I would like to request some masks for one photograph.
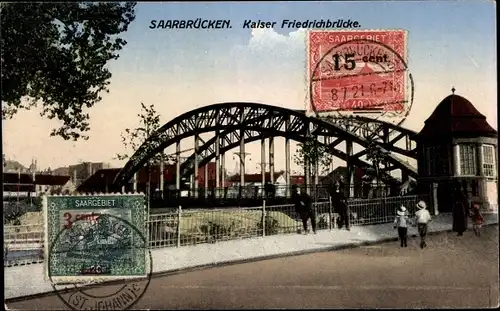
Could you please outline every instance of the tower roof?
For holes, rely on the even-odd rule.
[[[426,120],[423,128],[417,136],[422,137],[480,137],[497,137],[497,131],[490,126],[486,120],[486,117],[482,114],[466,99],[458,95],[452,94],[442,100],[428,119]],[[454,89],[451,90],[454,93]]]

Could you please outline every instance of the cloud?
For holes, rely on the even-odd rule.
[[[268,74],[278,73],[283,75],[283,70],[300,70],[305,68],[305,37],[306,31],[302,29],[292,32],[287,35],[279,34],[273,29],[253,29],[251,32],[251,37],[249,41],[246,45],[236,45],[230,52],[231,58],[237,62],[239,66],[247,66],[254,71],[266,70]]]
[[[273,52],[277,51],[284,52],[292,52],[288,55],[297,56],[291,54],[304,51],[306,34],[305,30],[301,28],[296,31],[291,32],[287,35],[278,34],[274,29],[252,29],[251,35],[252,35],[247,47],[250,51],[258,53],[263,52]]]

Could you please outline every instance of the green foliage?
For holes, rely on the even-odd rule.
[[[9,203],[4,202],[4,224],[17,225],[21,225],[21,221],[20,220],[21,216],[25,214],[26,212],[26,205],[24,204],[18,204],[15,202],[7,202]]]
[[[327,229],[329,225],[328,224],[328,215],[319,215],[317,223],[317,229],[321,230],[322,229]]]
[[[265,234],[266,236],[271,235],[277,235],[279,232],[279,222],[273,217],[269,215],[266,215],[265,218]],[[263,225],[262,220],[258,223],[258,228],[261,229],[263,229]]]
[[[370,172],[370,171],[374,172],[377,179],[379,181],[381,180],[380,167],[380,166],[389,152],[374,143],[372,143],[368,146],[367,151],[367,160],[368,160],[372,162],[372,167],[367,171]]]
[[[219,222],[209,221],[206,223],[201,225],[200,228],[201,232],[207,237],[205,238],[213,238],[218,239],[231,236],[236,227],[236,223],[233,221],[230,225]]]
[[[296,152],[294,155],[294,161],[298,166],[305,167],[305,161],[309,162],[311,167],[311,171],[312,175],[321,174],[329,169],[333,159],[326,145],[321,143],[315,138],[311,138],[302,143],[298,143]],[[316,173],[316,167],[320,170]]]
[[[139,118],[139,126],[133,129],[127,128],[125,130],[121,135],[122,141],[126,149],[132,153],[136,151],[146,140],[152,134],[160,128],[160,117],[154,106],[154,104],[147,106],[141,102],[141,112],[137,115]],[[125,160],[130,158],[131,154],[125,153],[123,154],[117,154],[116,158],[120,160]],[[158,154],[152,159],[156,160],[160,160],[162,154]]]
[[[43,207],[43,201],[42,197],[35,197],[37,198],[33,198],[33,201],[34,211],[38,212],[42,211]]]
[[[52,130],[50,136],[59,136],[66,140],[89,139],[85,134],[89,129],[89,115],[83,109],[92,107],[102,99],[99,95],[102,91],[107,91],[111,74],[106,66],[108,62],[119,57],[118,52],[128,43],[118,36],[127,30],[129,25],[135,18],[135,2],[87,2],[34,3],[20,2],[2,3],[1,12],[2,108],[2,118],[11,118],[21,109],[28,109],[41,104],[41,115],[49,119],[58,119],[62,124],[60,128]]]

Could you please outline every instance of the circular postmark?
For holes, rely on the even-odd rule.
[[[347,31],[343,36],[340,32],[314,31],[309,34],[308,53],[309,99],[310,111],[317,117],[326,117],[341,118],[357,116],[363,116],[375,119],[382,119],[398,125],[402,123],[410,111],[413,104],[414,84],[406,62],[406,31],[380,31],[370,35],[371,31],[366,31],[367,35],[351,34]]]
[[[71,227],[60,230],[54,240],[48,252],[48,276],[55,293],[66,306],[73,310],[128,310],[142,298],[150,283],[152,275],[152,257],[147,240],[142,232],[129,221],[119,216],[108,214],[90,214],[72,223]],[[64,269],[53,273],[60,265],[65,265]],[[61,274],[67,275],[61,278]]]

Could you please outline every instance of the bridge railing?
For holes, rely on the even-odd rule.
[[[354,199],[349,201],[349,209],[351,220],[351,224],[356,225],[370,225],[387,223],[393,221],[397,210],[401,205],[405,206],[410,216],[413,216],[416,211],[416,205],[421,199],[427,202],[427,196],[417,195],[411,196],[389,197],[373,199]]]
[[[221,188],[206,188],[179,190],[166,190],[163,194],[158,191],[154,191],[151,195],[151,206],[154,208],[158,206],[178,206],[207,207],[212,206],[216,207],[227,206],[261,206],[262,200],[266,200],[270,205],[275,205],[290,204],[290,199],[292,191],[292,186],[279,185],[253,186],[246,186],[242,187],[236,186]],[[392,187],[384,185],[376,186],[368,184],[356,184],[344,188],[344,194],[347,198],[352,194],[353,197],[366,199],[370,198],[392,196],[400,196],[400,189],[397,187]],[[315,201],[328,201],[330,186],[329,184],[322,184],[314,185],[312,184],[308,186],[309,194],[313,197]],[[302,192],[306,191],[305,185],[298,185]]]
[[[265,201],[262,206],[245,208],[201,209],[185,209],[181,207],[168,213],[150,215],[147,223],[149,244],[151,248],[178,247],[223,241],[234,240],[265,236],[302,233],[302,222],[295,211],[295,206],[290,204],[265,206]],[[348,201],[350,213],[350,222],[352,226],[371,225],[392,222],[396,211],[400,205],[404,205],[408,210],[410,215],[414,214],[416,202],[425,197],[415,196],[403,196],[394,198],[362,199],[353,199]],[[4,265],[20,264],[29,261],[24,257],[31,256],[33,262],[38,262],[43,259],[43,224],[37,224],[29,226],[4,226],[4,244],[10,256],[4,256]],[[317,230],[331,230],[337,227],[338,216],[330,202],[318,202],[313,204],[316,215]]]

